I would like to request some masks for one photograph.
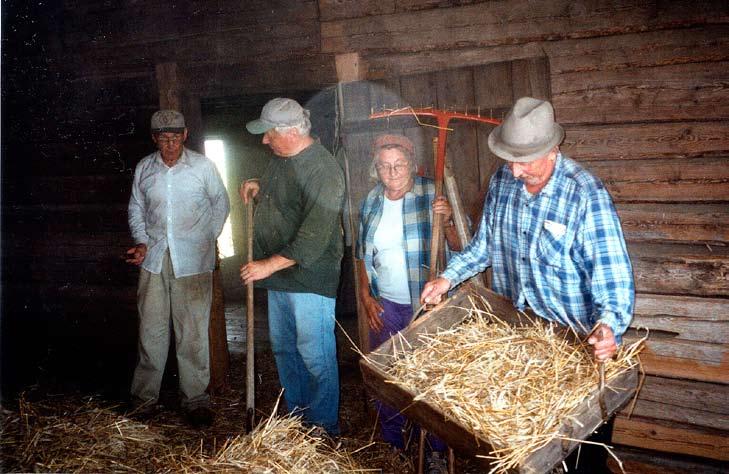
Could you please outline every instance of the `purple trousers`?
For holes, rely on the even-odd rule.
[[[374,350],[393,335],[407,327],[413,315],[412,305],[407,304],[398,304],[383,298],[379,300],[384,310],[381,316],[383,323],[383,327],[381,331],[376,332],[370,329],[369,334],[370,350]],[[399,411],[377,400],[375,402],[380,422],[382,438],[391,445],[403,450],[405,446],[405,438],[404,428],[407,420]],[[427,438],[429,450],[443,452],[448,448],[443,441],[429,433]],[[412,432],[413,436],[417,435],[418,427]]]

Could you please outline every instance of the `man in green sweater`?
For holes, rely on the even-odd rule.
[[[254,261],[241,267],[240,274],[245,285],[252,282],[268,290],[268,309],[270,340],[285,398],[289,411],[301,414],[306,422],[324,429],[331,437],[339,434],[338,420],[339,386],[334,329],[335,325],[335,300],[338,284],[343,247],[340,215],[345,188],[342,170],[329,152],[310,136],[309,112],[292,99],[277,98],[270,101],[263,107],[260,118],[247,123],[246,127],[251,134],[263,134],[262,142],[270,147],[275,156],[260,179],[247,180],[241,185],[240,194],[245,203],[254,197],[257,203],[254,220]]]

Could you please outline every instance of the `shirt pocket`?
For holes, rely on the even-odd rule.
[[[563,268],[566,252],[566,248],[565,250],[567,235],[556,236],[551,232],[543,227],[537,241],[537,257],[541,263],[547,266],[558,268]]]

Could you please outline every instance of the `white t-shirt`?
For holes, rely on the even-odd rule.
[[[380,296],[396,303],[403,304],[411,304],[411,297],[408,282],[408,276],[406,263],[402,213],[404,198],[393,201],[385,196],[382,215],[374,236],[374,268],[377,278],[377,285]]]

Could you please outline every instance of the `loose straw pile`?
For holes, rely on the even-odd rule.
[[[207,456],[201,453],[183,456],[176,467],[175,471],[188,473],[195,472],[240,472],[263,473],[299,473],[303,474],[322,473],[368,472],[358,467],[355,462],[347,452],[339,452],[321,438],[312,435],[312,429],[305,429],[299,417],[292,416],[277,418],[272,415],[248,435],[236,437],[226,442],[214,456]]]
[[[160,469],[159,459],[169,454],[165,437],[143,424],[122,416],[110,409],[101,407],[91,398],[70,402],[60,399],[50,399],[34,405],[21,397],[18,414],[3,409],[1,437],[3,471],[68,472],[148,472]]]
[[[383,368],[394,382],[418,394],[415,400],[426,399],[439,408],[445,416],[458,421],[479,437],[489,440],[494,449],[489,456],[492,461],[492,472],[503,472],[517,467],[531,454],[559,436],[560,422],[573,417],[575,408],[597,388],[598,374],[596,364],[586,348],[567,341],[553,325],[530,321],[521,328],[509,325],[490,312],[490,308],[479,310],[471,299],[472,307],[466,310],[469,314],[464,323],[454,328],[420,336],[424,344],[413,350],[406,348],[407,343],[402,337],[398,340],[391,364]],[[642,346],[640,342],[620,350],[615,360],[607,361],[605,369],[607,382],[640,363],[636,357]]]
[[[199,437],[190,437],[175,425],[145,425],[118,414],[111,408],[102,408],[93,398],[80,405],[77,400],[58,399],[33,405],[21,397],[19,414],[3,409],[1,436],[2,472],[167,472],[172,473],[225,472],[280,473],[325,473],[368,472],[359,468],[348,452],[338,452],[326,442],[312,434],[312,429],[303,427],[299,417],[270,417],[262,422],[250,434],[229,439],[220,449],[205,450]]]

